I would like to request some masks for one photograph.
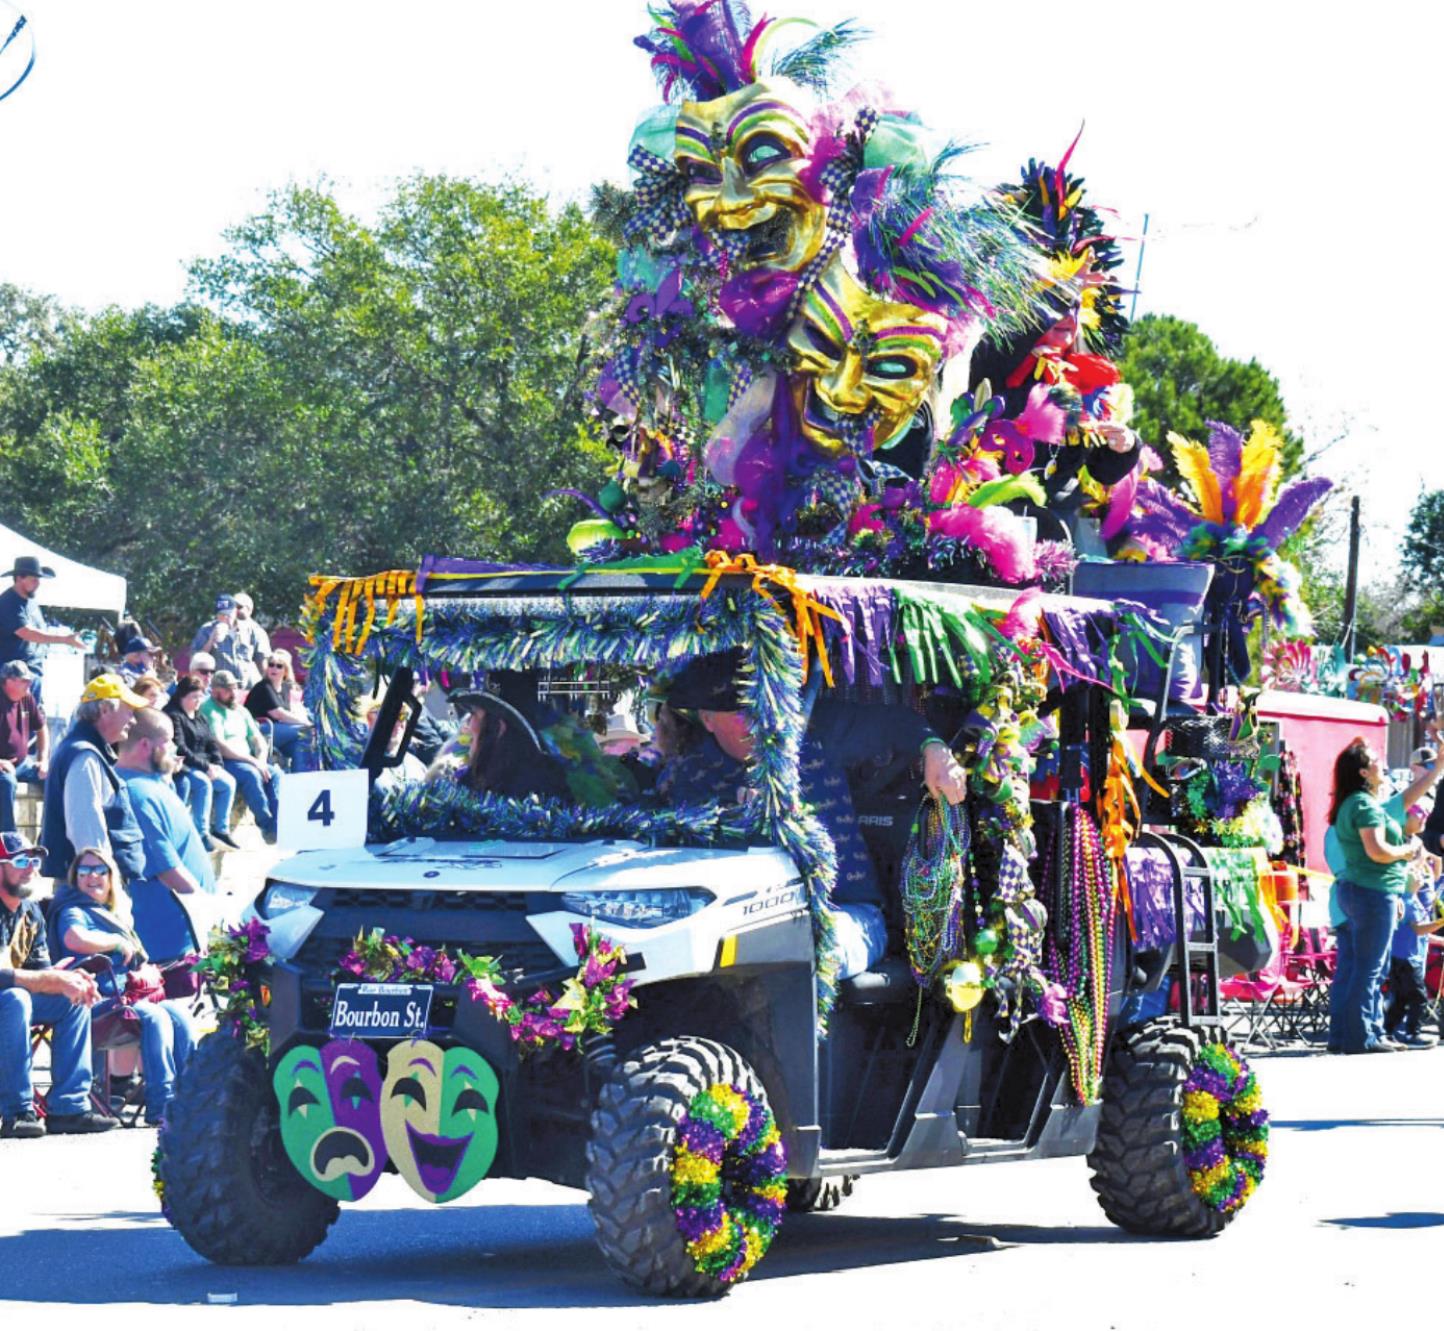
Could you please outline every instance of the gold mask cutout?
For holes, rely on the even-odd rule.
[[[801,177],[813,153],[812,137],[804,111],[805,93],[785,80],[757,82],[719,99],[683,104],[677,118],[675,163],[688,179],[684,199],[698,225],[722,244],[740,270],[769,269],[797,273],[818,253],[825,235],[826,209]]]
[[[928,392],[941,361],[948,328],[946,318],[910,304],[883,299],[870,294],[838,261],[833,261],[809,291],[787,338],[795,363],[789,382],[802,434],[829,458],[841,457],[870,430],[872,448],[886,447],[905,431]]]

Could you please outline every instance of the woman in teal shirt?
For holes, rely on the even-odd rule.
[[[1399,1047],[1387,1040],[1379,1023],[1378,995],[1386,967],[1400,901],[1407,887],[1407,862],[1423,852],[1418,838],[1406,838],[1398,821],[1387,813],[1377,797],[1385,775],[1381,758],[1360,738],[1346,747],[1336,758],[1329,821],[1336,833],[1343,870],[1333,888],[1347,922],[1341,930],[1335,974],[1331,988],[1331,1047],[1348,1054],[1387,1052]]]

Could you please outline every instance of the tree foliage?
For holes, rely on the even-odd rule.
[[[0,518],[49,546],[128,575],[134,605],[175,634],[203,618],[217,590],[246,588],[276,617],[292,618],[311,571],[363,572],[414,565],[426,552],[526,560],[560,556],[565,513],[543,522],[541,494],[553,487],[596,484],[602,456],[585,435],[578,378],[587,353],[581,329],[607,293],[614,253],[574,206],[555,211],[520,185],[491,186],[447,177],[416,177],[399,186],[372,226],[346,213],[325,188],[294,187],[274,195],[265,210],[228,233],[222,256],[193,265],[191,300],[173,309],[63,316],[40,298],[0,291]]]
[[[1194,323],[1169,315],[1146,314],[1131,325],[1119,369],[1134,393],[1133,427],[1163,458],[1166,468],[1159,478],[1172,485],[1178,481],[1165,440],[1170,430],[1203,443],[1207,437],[1207,421],[1217,420],[1247,433],[1252,420],[1261,418],[1278,428],[1284,437],[1283,464],[1285,475],[1296,473],[1302,461],[1302,442],[1289,428],[1286,410],[1277,379],[1255,360],[1244,362],[1223,357],[1208,337]]]

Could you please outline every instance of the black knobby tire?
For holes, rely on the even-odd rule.
[[[736,1052],[717,1042],[684,1036],[636,1049],[615,1071],[601,1091],[591,1119],[587,1181],[597,1241],[606,1261],[626,1283],[652,1294],[685,1297],[716,1297],[731,1288],[714,1277],[698,1272],[675,1222],[671,1200],[671,1160],[676,1128],[694,1097],[717,1082],[733,1085],[766,1103],[765,1091],[749,1064]]]
[[[170,1221],[197,1253],[222,1265],[293,1264],[320,1244],[339,1212],[338,1203],[307,1184],[290,1164],[280,1140],[278,1111],[265,1059],[224,1028],[202,1040],[177,1084],[161,1135],[161,1174]]]
[[[1182,1104],[1183,1088],[1204,1041],[1196,1031],[1167,1023],[1151,1023],[1119,1036],[1105,1072],[1101,1118],[1095,1148],[1088,1156],[1093,1188],[1108,1219],[1130,1232],[1164,1237],[1209,1238],[1223,1231],[1236,1213],[1220,1213],[1193,1192],[1184,1160]]]
[[[843,1200],[852,1195],[857,1176],[841,1176],[822,1179],[789,1179],[787,1186],[787,1208],[789,1212],[800,1213],[832,1211],[840,1206]]]

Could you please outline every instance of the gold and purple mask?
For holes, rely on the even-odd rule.
[[[928,392],[943,357],[949,327],[946,318],[910,304],[874,297],[837,261],[833,261],[809,291],[787,338],[795,363],[789,382],[802,434],[824,455],[835,459],[861,446],[865,452],[888,445],[905,431]]]
[[[797,273],[818,253],[825,235],[826,209],[808,179],[814,142],[805,111],[806,93],[785,79],[753,83],[729,95],[706,102],[690,102],[682,105],[676,123],[675,162],[686,178],[685,202],[697,224],[726,250],[739,271],[761,269]]]

